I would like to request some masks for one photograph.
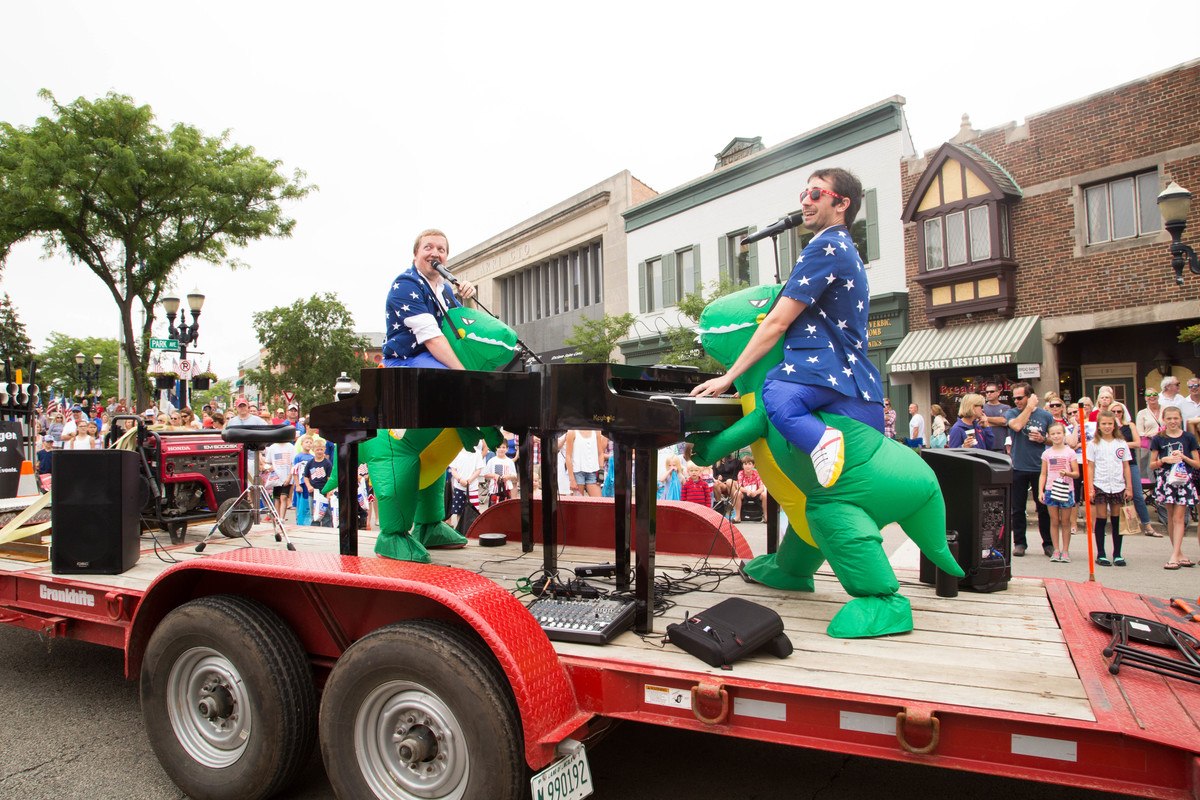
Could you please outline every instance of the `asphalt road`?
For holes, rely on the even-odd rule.
[[[0,798],[7,800],[168,800],[185,797],[167,778],[151,751],[142,725],[136,683],[124,681],[120,651],[75,641],[45,642],[31,632],[0,625],[0,705],[4,710],[0,734]],[[1121,796],[812,751],[665,728],[628,723],[619,726],[588,753],[599,799],[660,800],[667,798],[762,800],[769,798],[840,800],[920,800],[955,797],[1015,797],[1032,800],[1104,800]],[[317,755],[313,765],[284,797],[300,800],[328,800],[334,796]]]

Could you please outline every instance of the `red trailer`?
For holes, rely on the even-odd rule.
[[[678,579],[703,576],[706,591],[675,597],[676,608],[653,622],[654,633],[626,632],[605,646],[550,641],[522,601],[521,589],[542,567],[541,556],[515,546],[438,551],[432,566],[341,554],[336,530],[293,528],[294,553],[274,541],[270,526],[256,526],[249,539],[219,539],[198,555],[192,542],[144,549],[136,567],[120,575],[55,576],[49,566],[0,558],[0,621],[52,637],[69,637],[124,649],[127,677],[138,680],[150,740],[168,775],[191,797],[246,799],[275,795],[307,764],[318,742],[333,786],[341,797],[518,798],[529,792],[539,800],[584,796],[591,789],[584,752],[590,734],[620,718],[805,747],[1159,798],[1194,798],[1200,795],[1200,688],[1176,678],[1124,668],[1114,676],[1102,652],[1111,636],[1088,620],[1089,611],[1116,612],[1181,624],[1158,599],[1058,580],[1016,579],[1005,592],[939,597],[912,574],[900,575],[917,621],[913,633],[884,639],[836,640],[823,627],[847,598],[832,576],[821,577],[813,594],[784,593],[708,572],[745,555],[745,542],[714,514],[689,520],[690,538],[661,535],[655,570]],[[768,604],[782,615],[796,652],[784,659],[762,654],[716,670],[661,640],[664,623],[736,595]],[[611,531],[568,530],[558,560],[563,568],[610,559]],[[372,553],[373,534],[358,533],[361,552]]]

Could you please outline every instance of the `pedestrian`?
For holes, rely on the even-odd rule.
[[[688,470],[688,479],[684,481],[680,489],[680,500],[687,502],[692,502],[700,505],[707,509],[712,507],[712,490],[702,477],[702,468],[696,465],[691,465]]]
[[[571,492],[584,495],[599,497],[602,489],[600,478],[602,466],[602,455],[607,449],[607,439],[599,431],[589,430],[571,430],[566,433],[564,451]]]
[[[984,399],[980,394],[969,393],[963,396],[959,402],[958,419],[951,428],[948,435],[948,446],[952,448],[968,448],[989,449],[989,434],[982,426]]]
[[[914,402],[909,405],[908,409],[910,417],[908,425],[908,435],[905,443],[912,448],[919,449],[925,445],[926,439],[926,422],[923,416],[919,412],[919,408],[918,404]]]
[[[681,500],[681,489],[684,482],[682,460],[679,455],[671,454],[666,457],[664,464],[664,471],[659,475],[657,498],[668,500]]]
[[[949,423],[940,404],[931,404],[930,421],[931,431],[930,446],[934,448],[946,448],[948,441],[948,437]]]
[[[1049,511],[1051,522],[1051,535],[1053,550],[1051,562],[1069,563],[1070,532],[1073,527],[1075,499],[1073,478],[1079,473],[1076,452],[1065,443],[1066,427],[1062,422],[1054,421],[1049,426],[1047,435],[1050,445],[1042,453],[1041,470],[1038,491]]]
[[[762,508],[765,515],[767,491],[756,468],[754,456],[744,456],[741,461],[743,467],[739,472],[737,482],[740,488],[740,492],[735,502],[734,517],[733,522],[742,522],[742,505],[745,498],[757,498],[761,500]]]
[[[1145,501],[1139,462],[1141,449],[1140,438],[1135,427],[1132,423],[1129,412],[1123,403],[1114,402],[1110,408],[1116,420],[1116,427],[1118,435],[1127,442],[1130,450],[1131,460],[1129,465],[1133,498],[1132,506],[1126,505],[1124,509],[1127,519],[1127,524],[1135,526],[1134,532],[1152,536],[1159,536],[1151,525],[1149,511]]]
[[[1007,413],[1013,408],[1007,404],[1001,401],[1001,392],[999,383],[994,381],[985,383],[983,414],[991,436],[991,442],[990,449],[997,452],[1005,452],[1005,446],[1009,433],[1007,426]]]
[[[1188,509],[1197,503],[1197,493],[1193,480],[1196,469],[1200,467],[1200,445],[1195,436],[1182,428],[1182,413],[1176,405],[1164,407],[1162,414],[1163,429],[1151,442],[1151,467],[1157,471],[1155,494],[1156,503],[1167,508],[1167,533],[1172,543],[1172,555],[1163,568],[1170,570],[1194,566],[1193,562],[1182,555],[1182,546]]]
[[[296,512],[296,525],[312,525],[312,498],[311,493],[304,481],[304,469],[307,463],[313,459],[312,449],[313,437],[306,433],[299,438],[296,452],[293,458],[292,471]],[[214,411],[214,421],[219,413]]]
[[[291,442],[280,443],[276,442],[267,447],[264,454],[269,467],[269,471],[272,495],[278,517],[282,521],[286,521],[288,508],[291,504],[294,488],[292,477],[292,467],[296,453],[295,445]]]
[[[1013,532],[1013,556],[1024,557],[1028,545],[1026,535],[1027,524],[1026,507],[1028,494],[1033,493],[1043,551],[1048,558],[1054,551],[1050,534],[1050,519],[1048,510],[1036,490],[1041,473],[1041,457],[1046,445],[1046,432],[1053,419],[1049,413],[1039,407],[1039,399],[1028,382],[1019,382],[1012,387],[1012,397],[1016,407],[1005,413],[1011,439],[1012,474],[1013,478],[1011,501],[1011,524]]]
[[[886,438],[892,439],[896,439],[896,427],[897,413],[892,407],[890,399],[886,398],[883,400],[884,410],[884,422],[883,433]]]
[[[1092,496],[1095,541],[1097,550],[1096,565],[1126,567],[1126,563],[1121,554],[1120,518],[1122,505],[1132,499],[1132,486],[1129,465],[1131,458],[1128,443],[1117,433],[1115,416],[1111,410],[1098,410],[1096,421],[1096,430],[1087,448],[1087,460],[1093,463]],[[1107,557],[1105,547],[1105,525],[1112,525],[1112,561]]]
[[[1171,406],[1178,406],[1185,396],[1180,393],[1180,380],[1172,375],[1168,375],[1163,378],[1160,384],[1159,404],[1162,409]]]
[[[325,489],[332,471],[332,463],[326,456],[326,447],[325,440],[321,439],[313,442],[313,458],[305,464],[303,478],[306,489],[313,503],[324,499]],[[315,524],[321,527],[333,527],[332,513],[327,503],[324,510],[318,518],[314,520]]]

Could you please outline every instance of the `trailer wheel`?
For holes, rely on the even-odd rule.
[[[320,721],[321,752],[331,784],[339,797],[384,798],[391,800],[516,800],[523,796],[525,771],[522,734],[514,700],[498,666],[480,642],[454,625],[421,619],[394,624],[371,633],[349,647],[333,667],[322,698]]]
[[[152,747],[165,771],[188,796],[200,800],[255,800],[268,797],[286,786],[308,762],[316,740],[316,692],[308,658],[297,637],[277,615],[261,603],[242,597],[225,595],[200,598],[175,609],[157,626],[148,644],[141,672],[140,694],[144,722]]]

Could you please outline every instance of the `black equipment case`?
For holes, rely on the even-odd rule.
[[[788,657],[794,649],[784,630],[784,624],[778,613],[769,608],[734,596],[679,623],[673,623],[666,626],[669,641],[713,667],[727,668],[735,661],[760,649],[780,658]]]

